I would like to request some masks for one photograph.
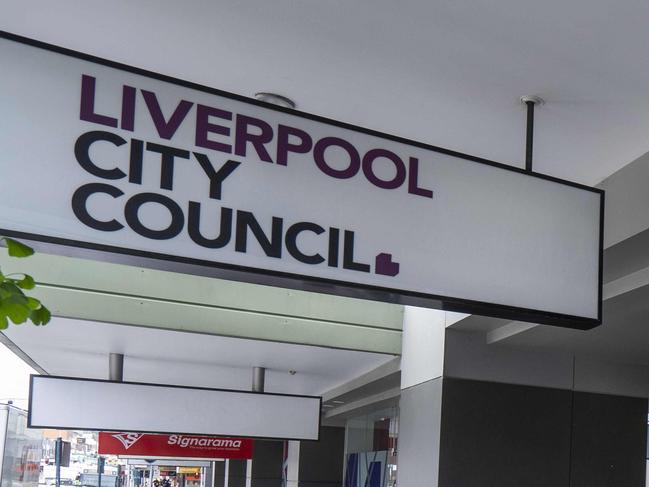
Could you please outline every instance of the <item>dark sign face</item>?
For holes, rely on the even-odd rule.
[[[6,234],[103,251],[197,265],[237,279],[300,288],[314,282],[327,292],[585,328],[599,324],[602,192],[488,161],[262,103],[174,79],[5,35],[0,41],[0,60],[6,68],[0,80],[0,101],[10,122],[0,134],[2,186],[0,228]],[[39,197],[32,200],[20,197],[31,186],[39,187]]]
[[[99,432],[98,454],[102,455],[143,456],[149,458],[159,457],[174,458],[196,458],[217,459],[221,458],[236,459],[252,459],[253,440],[249,439],[185,435],[175,434],[169,435],[138,433],[121,433]]]

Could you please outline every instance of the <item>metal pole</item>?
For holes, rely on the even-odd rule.
[[[539,96],[524,96],[520,98],[521,103],[525,104],[527,109],[526,137],[525,160],[525,170],[529,172],[533,172],[533,150],[534,128],[534,111],[536,105],[541,105],[545,102]]]
[[[525,168],[527,172],[532,172],[533,158],[533,148],[534,126],[534,112],[535,102],[528,100],[525,103],[527,107],[527,119],[526,142],[526,149]]]
[[[62,437],[57,437],[55,444],[55,483],[56,487],[60,487],[61,483],[61,473],[62,441]]]
[[[97,487],[101,487],[102,475],[104,468],[104,458],[100,456],[98,456],[98,465],[97,469],[98,473],[98,478]]]
[[[117,353],[109,353],[109,380],[113,381],[123,382],[124,359],[124,355]]]
[[[257,392],[264,392],[265,386],[265,367],[253,367],[252,386],[252,391]]]

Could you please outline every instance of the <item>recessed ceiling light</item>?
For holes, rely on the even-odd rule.
[[[255,94],[255,98],[258,100],[287,108],[295,109],[296,105],[294,101],[282,95],[266,92],[259,92]]]
[[[345,402],[343,401],[337,400],[333,400],[332,403],[337,404],[345,404]]]

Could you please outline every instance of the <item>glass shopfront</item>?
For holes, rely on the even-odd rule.
[[[0,476],[0,487],[38,487],[42,446],[42,430],[27,429],[27,416],[25,411],[8,405],[2,405],[0,412],[0,430],[4,430],[4,442],[2,450],[2,466]]]
[[[396,487],[398,439],[398,407],[395,406],[348,419],[346,425],[344,487]]]

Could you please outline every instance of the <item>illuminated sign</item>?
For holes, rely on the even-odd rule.
[[[136,256],[138,264],[217,276],[232,279],[581,328],[593,327],[601,322],[601,243],[603,195],[602,191],[485,160],[264,103],[6,34],[0,37],[0,104],[5,122],[0,133],[2,183],[0,233],[58,245],[77,247],[103,253]]]

